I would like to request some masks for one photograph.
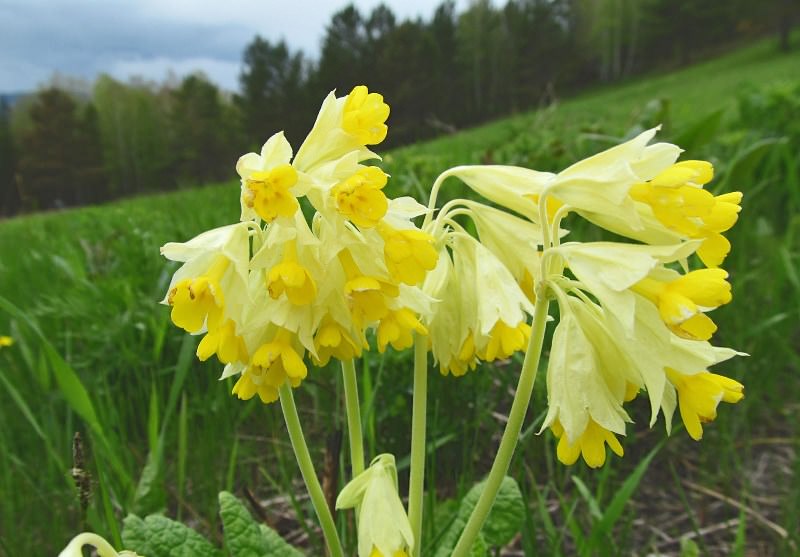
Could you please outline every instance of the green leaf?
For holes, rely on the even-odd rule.
[[[489,554],[489,547],[483,534],[484,533],[479,533],[479,534],[472,546],[469,556],[472,557],[487,557]]]
[[[521,492],[516,481],[509,477],[504,477],[492,509],[482,529],[480,538],[473,544],[472,550],[474,555],[480,555],[485,554],[489,547],[502,547],[508,544],[521,528],[524,516],[525,508]],[[469,491],[460,504],[458,513],[436,548],[435,557],[448,557],[452,552],[485,486],[485,481],[477,484]]]
[[[148,536],[147,529],[143,520],[136,515],[130,514],[123,519],[122,541],[125,548],[136,552],[143,555],[151,555],[152,551],[148,541]]]
[[[699,545],[690,538],[686,537],[681,539],[680,546],[680,557],[699,557],[700,553]]]
[[[304,554],[284,541],[278,533],[265,525],[256,523],[242,502],[229,492],[223,491],[219,495],[220,516],[222,517],[226,548],[232,557],[302,557]]]
[[[221,557],[222,553],[201,535],[192,529],[179,522],[174,521],[162,515],[150,515],[143,520],[135,515],[130,515],[123,520],[122,540],[125,549],[134,551],[138,554],[148,557]]]

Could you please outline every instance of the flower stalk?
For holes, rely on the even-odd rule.
[[[292,446],[308,492],[322,529],[325,540],[331,557],[344,557],[344,553],[342,548],[331,512],[327,505],[325,497],[314,467],[302,429],[292,391],[288,384],[283,384],[279,390],[280,402]]]
[[[540,284],[537,294],[531,333],[515,395],[498,451],[486,481],[485,487],[469,519],[453,552],[452,557],[465,557],[469,552],[491,510],[503,479],[507,473],[516,448],[524,419],[528,409],[538,369],[546,326],[549,304],[549,300]]]
[[[415,333],[414,352],[413,407],[412,414],[412,439],[411,443],[408,514],[415,542],[413,557],[419,557],[421,550],[421,540],[426,449],[427,376],[427,337]]]
[[[347,415],[348,432],[352,471],[352,478],[362,473],[365,468],[365,461],[363,443],[363,436],[359,402],[357,379],[355,369],[354,361],[350,359],[341,362],[344,386],[346,411]]]

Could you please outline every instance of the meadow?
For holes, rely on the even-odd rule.
[[[772,42],[762,42],[684,69],[595,90],[478,128],[390,152],[383,158],[393,195],[409,194],[423,200],[435,176],[451,165],[477,163],[514,164],[552,172],[660,122],[660,138],[683,146],[684,157],[711,160],[715,166],[714,192],[744,191],[741,219],[729,236],[734,248],[728,260],[735,300],[714,315],[722,331],[716,341],[751,354],[719,367],[744,384],[747,396],[739,405],[723,407],[700,444],[690,440],[678,423],[668,439],[661,424],[648,431],[645,401],[632,404],[638,426],[624,441],[626,454],[598,470],[558,464],[551,434],[536,435],[546,400],[543,381],[539,383],[511,474],[519,480],[527,504],[523,531],[508,548],[492,548],[492,555],[796,555],[800,548],[800,240],[800,52],[778,54]],[[324,554],[277,406],[232,398],[230,379],[219,383],[220,364],[195,360],[196,340],[171,325],[168,309],[160,304],[175,266],[159,257],[160,246],[239,219],[238,186],[232,164],[231,183],[121,201],[102,206],[15,218],[0,222],[0,331],[17,341],[0,354],[0,555],[55,555],[76,532],[89,528],[119,542],[121,519],[131,512],[141,516],[160,511],[187,524],[222,546],[216,494],[225,489],[250,502],[250,510],[312,556]],[[487,471],[512,397],[519,361],[483,367],[461,379],[430,375],[426,538],[432,544],[448,530],[459,498]],[[408,463],[411,396],[411,354],[367,354],[358,364],[368,458],[382,451],[396,454],[403,484]],[[312,372],[296,395],[309,443],[317,453],[318,470],[332,495],[344,484],[347,460],[341,378],[334,364]],[[345,543],[353,544],[352,516],[339,513]],[[448,181],[448,196],[465,193]],[[576,234],[592,238],[592,229],[578,227]]]

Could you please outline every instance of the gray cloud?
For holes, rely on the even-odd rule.
[[[316,58],[320,40],[331,15],[346,4],[346,0],[316,0],[312,2],[263,0],[229,0],[219,3],[190,0],[26,0],[4,0],[0,7],[0,92],[29,90],[45,83],[55,72],[92,80],[98,73],[106,72],[124,79],[138,72],[147,79],[162,80],[170,69],[181,75],[200,69],[224,88],[234,89],[243,50],[257,33],[271,40],[284,39],[294,48]],[[400,19],[419,15],[429,17],[438,3],[424,0],[389,0],[390,4]],[[364,13],[368,13],[381,0],[358,0],[354,3]]]

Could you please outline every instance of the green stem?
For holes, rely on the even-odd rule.
[[[530,401],[539,363],[546,324],[549,300],[545,298],[543,289],[539,287],[535,306],[531,334],[515,395],[505,429],[494,461],[486,481],[484,489],[469,519],[453,552],[451,557],[464,557],[468,554],[484,523],[492,507],[502,481],[506,475],[518,441],[521,429]]]
[[[415,333],[412,426],[408,507],[408,515],[414,537],[414,548],[412,557],[419,557],[422,545],[421,540],[423,508],[423,498],[426,446],[426,414],[427,392],[427,337]]]
[[[344,382],[344,387],[351,461],[352,471],[352,477],[355,477],[365,470],[365,463],[363,443],[363,436],[358,393],[357,378],[353,359],[341,362]]]
[[[323,531],[324,537],[331,557],[345,557],[332,516],[314,468],[301,426],[291,387],[285,382],[279,390],[281,405],[290,440],[309,495]]]

